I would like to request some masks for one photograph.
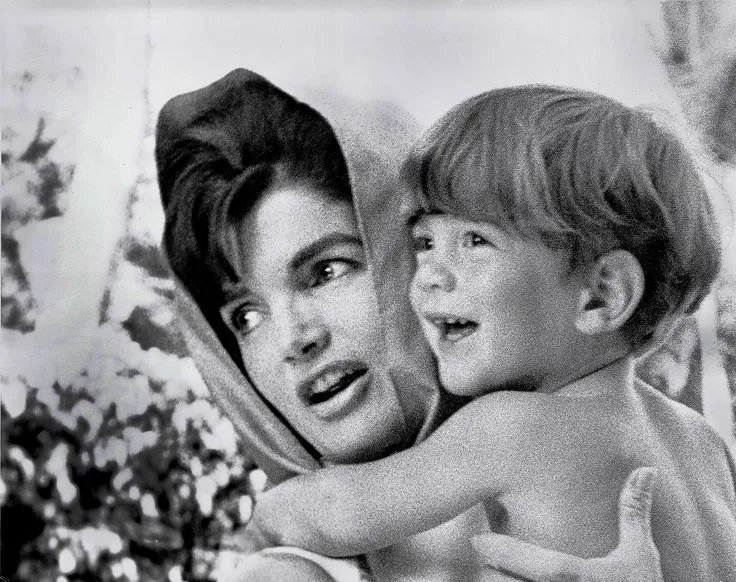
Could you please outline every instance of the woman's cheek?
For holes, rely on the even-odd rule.
[[[375,291],[369,277],[362,277],[353,284],[346,287],[340,297],[335,297],[331,308],[335,317],[340,319],[340,325],[355,341],[360,338],[364,341],[373,343],[372,348],[376,347],[375,342],[382,341],[383,333]]]

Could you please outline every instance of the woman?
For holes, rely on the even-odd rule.
[[[157,131],[156,158],[166,221],[163,245],[179,282],[177,300],[187,342],[204,379],[250,447],[254,459],[274,483],[329,463],[368,461],[420,440],[460,404],[444,395],[436,384],[432,362],[408,303],[406,291],[412,261],[408,245],[401,244],[403,202],[394,189],[397,167],[409,139],[394,138],[388,157],[359,144],[368,134],[343,138],[344,156],[330,125],[316,112],[249,71],[237,70],[206,88],[174,98],[161,111]],[[472,514],[367,558],[375,577],[388,580],[408,573],[426,579],[471,578],[468,538],[484,529]],[[562,558],[522,545],[509,554],[507,540],[492,537],[479,552],[490,562],[533,579],[547,579],[544,566],[574,568],[583,580],[656,580],[658,565],[651,540],[632,536],[626,549],[609,560],[587,561]],[[326,579],[328,564],[293,552],[267,555],[251,562],[253,579]],[[352,205],[354,195],[368,243],[364,249]],[[643,501],[635,506],[646,511],[646,486]]]

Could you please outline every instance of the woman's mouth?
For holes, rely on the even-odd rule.
[[[477,329],[479,325],[477,322],[463,318],[439,317],[428,317],[427,320],[438,329],[440,335],[440,339],[453,342],[459,341],[473,334]]]
[[[326,371],[321,374],[309,385],[307,395],[307,400],[310,405],[314,405],[322,403],[332,398],[341,392],[349,386],[356,380],[361,377],[367,372],[367,368],[358,368],[356,369],[331,369]]]
[[[337,361],[322,367],[298,385],[298,393],[304,402],[315,415],[325,420],[332,420],[349,414],[359,407],[371,384],[371,373],[369,369],[363,362],[347,361]]]

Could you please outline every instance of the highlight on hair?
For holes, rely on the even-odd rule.
[[[720,245],[718,224],[704,184],[686,147],[644,111],[629,108],[607,97],[584,91],[546,86],[532,85],[494,90],[465,100],[440,119],[413,151],[402,170],[404,182],[423,209],[456,215],[470,220],[490,222],[508,232],[539,241],[552,248],[570,249],[573,263],[594,259],[615,248],[628,250],[639,260],[645,274],[645,292],[637,309],[621,331],[635,349],[642,346],[675,317],[693,312],[711,287],[720,267]]]

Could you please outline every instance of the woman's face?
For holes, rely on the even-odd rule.
[[[402,442],[407,436],[402,412],[384,361],[384,340],[372,280],[351,204],[330,199],[323,193],[310,187],[292,186],[273,189],[263,195],[232,233],[239,256],[236,262],[241,281],[225,290],[227,300],[220,313],[237,340],[246,371],[259,391],[324,458],[334,463],[363,461],[382,456],[391,447]]]

